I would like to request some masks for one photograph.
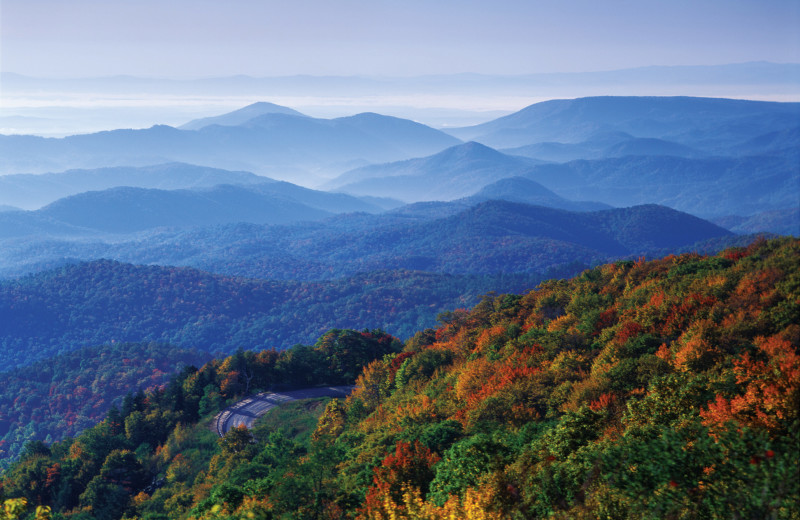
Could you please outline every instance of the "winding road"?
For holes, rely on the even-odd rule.
[[[336,387],[327,387],[311,388],[277,393],[265,392],[248,397],[228,407],[216,415],[212,424],[212,428],[221,438],[230,428],[243,425],[250,429],[256,419],[262,416],[275,407],[290,401],[302,399],[324,397],[346,397],[356,387],[352,386],[338,386]]]

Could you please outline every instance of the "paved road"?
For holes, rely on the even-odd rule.
[[[324,397],[346,397],[356,387],[350,386],[312,388],[276,393],[265,392],[248,397],[227,408],[218,414],[212,424],[212,428],[221,438],[231,427],[244,425],[248,428],[252,428],[254,421],[275,407],[286,402],[300,399]]]

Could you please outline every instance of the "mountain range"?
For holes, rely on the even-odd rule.
[[[408,202],[439,200],[451,200],[472,195],[482,187],[508,177],[520,176],[530,171],[536,161],[506,155],[478,143],[470,142],[449,148],[432,156],[385,164],[367,166],[349,171],[322,186],[327,189],[333,189],[357,195],[392,196]]]
[[[578,200],[589,197],[616,207],[654,202],[706,218],[733,215],[747,216],[766,211],[797,207],[800,190],[800,171],[797,160],[790,156],[755,156],[738,158],[716,157],[701,159],[661,156],[629,156],[621,158],[573,161],[561,164],[537,165],[526,175],[565,198]]]
[[[177,80],[122,75],[105,77],[62,79],[30,77],[3,71],[0,75],[5,97],[10,100],[86,99],[90,96],[98,103],[97,108],[88,108],[84,102],[74,107],[44,107],[18,103],[16,109],[0,117],[2,133],[62,135],[85,133],[112,128],[143,128],[158,122],[175,126],[185,123],[189,117],[206,117],[201,105],[174,104],[175,99],[181,97],[207,103],[219,112],[234,99],[259,100],[268,92],[271,99],[295,103],[294,108],[323,117],[370,111],[416,120],[435,127],[455,127],[479,123],[514,111],[514,100],[568,98],[636,93],[647,96],[661,96],[668,92],[681,95],[760,99],[779,96],[790,99],[797,95],[800,64],[792,63],[750,62],[711,66],[658,66],[619,70],[573,73],[543,73],[519,75],[443,74],[416,77],[312,76],[254,77],[245,75]],[[97,98],[98,92],[112,92],[125,98],[108,104]],[[463,102],[453,107],[454,94]]]
[[[65,234],[58,237],[59,227],[47,237],[7,238],[0,256],[0,275],[10,276],[65,262],[106,258],[139,264],[182,265],[230,275],[286,280],[311,280],[333,279],[383,269],[405,269],[456,274],[531,273],[542,274],[572,265],[591,265],[608,259],[674,250],[712,239],[733,239],[733,234],[707,221],[660,206],[578,212],[497,200],[482,202],[469,199],[447,203],[422,203],[372,215],[364,213],[341,214],[321,221],[269,226],[241,223],[184,229],[161,229],[130,235],[116,235],[113,239],[97,234],[75,239],[69,224],[59,223]],[[90,212],[100,228],[127,222],[123,216],[103,216]]]
[[[113,244],[88,256],[136,257],[136,263],[151,262],[159,266],[139,266],[107,260],[78,263],[0,284],[0,351],[9,366],[25,364],[56,352],[107,342],[156,341],[213,352],[231,352],[241,344],[283,346],[312,339],[331,327],[376,326],[402,337],[421,327],[431,326],[440,310],[475,303],[477,296],[488,290],[522,290],[556,274],[571,274],[604,261],[695,247],[705,241],[729,239],[733,234],[706,221],[663,207],[653,205],[593,212],[574,212],[502,201],[488,201],[442,218],[414,216],[402,210],[379,215],[358,214],[342,215],[321,223],[262,227],[240,224],[215,228],[199,228],[193,232]],[[186,268],[162,267],[178,263],[221,273],[258,275],[252,278],[231,277]]]
[[[575,201],[586,201],[620,207],[652,203],[664,205],[706,218],[722,217],[732,215],[749,216],[764,212],[800,206],[796,195],[800,190],[800,156],[797,151],[780,150],[773,155],[689,158],[673,155],[628,154],[622,157],[571,161],[564,163],[548,163],[506,154],[472,141],[425,158],[368,166],[350,171],[325,184],[325,188],[361,196],[368,195],[392,196],[410,202],[430,200],[452,200],[470,196],[496,182],[514,177],[523,177],[533,182],[526,184],[516,196],[523,197],[532,190],[553,201],[559,198]]]
[[[122,186],[168,190],[195,188],[208,188],[222,184],[234,184],[245,185],[272,182],[272,179],[241,171],[232,171],[180,163],[169,163],[140,167],[109,167],[93,169],[71,170],[57,173],[0,175],[0,203],[23,209],[35,209],[65,197],[89,191],[98,191]]]
[[[545,142],[580,143],[599,133],[623,132],[639,138],[658,138],[713,153],[730,151],[731,146],[775,131],[797,128],[800,120],[800,103],[786,103],[710,98],[676,97],[588,97],[575,99],[546,101],[532,105],[512,114],[478,125],[447,130],[453,135],[464,140],[473,140],[497,148],[510,148]]]
[[[7,173],[39,173],[70,168],[96,168],[116,166],[144,166],[172,162],[183,162],[219,168],[246,170],[287,180],[301,180],[303,184],[367,163],[391,161],[434,153],[460,142],[455,138],[440,131],[408,120],[368,113],[334,119],[317,119],[295,114],[270,111],[233,126],[213,124],[194,130],[183,130],[163,125],[140,130],[118,130],[56,138],[45,138],[32,136],[0,135],[0,171]]]
[[[57,139],[0,135],[1,161],[25,156],[32,161],[84,160],[104,164],[192,158],[195,162],[273,166],[289,177],[296,166],[306,184],[324,169],[359,165],[324,184],[337,193],[314,190],[245,171],[172,162],[143,166],[111,166],[37,175],[0,175],[0,237],[4,238],[0,274],[11,276],[79,260],[114,258],[128,262],[185,265],[231,274],[308,280],[327,279],[383,268],[489,273],[499,269],[499,258],[517,258],[513,268],[538,272],[563,265],[570,253],[589,265],[613,254],[635,254],[619,246],[621,239],[596,230],[598,211],[654,204],[715,221],[741,233],[759,232],[800,233],[797,194],[800,190],[800,132],[798,104],[698,98],[599,97],[538,103],[484,125],[448,130],[460,137],[489,141],[503,150],[474,141],[466,142],[415,122],[369,113],[328,120],[309,117],[289,108],[259,102],[230,113],[187,123],[189,130],[160,126],[144,130],[122,130]],[[592,214],[588,217],[551,213],[541,231],[533,228],[497,244],[480,235],[496,231],[470,216],[475,207],[497,200]],[[566,240],[547,232],[574,218],[592,221],[583,224],[608,240],[605,245]],[[481,214],[526,222],[530,217],[491,203]],[[549,263],[533,247],[536,240],[551,244],[561,241]],[[475,233],[467,233],[453,224],[460,218],[475,222]],[[477,252],[478,245],[496,252]],[[389,156],[403,160],[383,162]]]

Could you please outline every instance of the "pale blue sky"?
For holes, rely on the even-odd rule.
[[[275,0],[1,0],[0,9],[0,70],[42,77],[68,77],[125,74],[165,77],[198,77],[243,74],[258,76],[305,74],[318,75],[412,75],[465,72],[511,74],[607,70],[652,65],[708,65],[751,61],[800,62],[800,2],[794,0]]]

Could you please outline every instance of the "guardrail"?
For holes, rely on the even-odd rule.
[[[319,393],[324,396],[324,390],[328,391],[328,396],[334,397],[338,397],[346,395],[356,387],[351,386],[345,386],[341,387],[317,387],[293,391],[287,391],[287,393],[282,393],[264,392],[251,396],[249,396],[223,410],[215,417],[214,428],[220,437],[224,436],[227,422],[237,411],[244,408],[257,401],[265,401],[277,406],[286,402],[304,398],[301,394],[310,393]],[[297,394],[296,396],[288,395],[292,393]]]

